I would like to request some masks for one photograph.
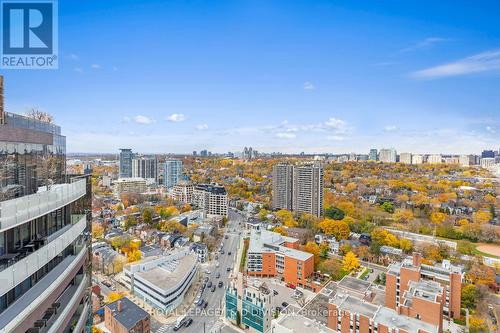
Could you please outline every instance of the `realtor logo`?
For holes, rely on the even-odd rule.
[[[57,34],[57,3],[53,0],[33,0],[29,1],[9,0],[0,0],[1,18],[1,63],[0,67],[6,69],[57,69],[58,65]]]

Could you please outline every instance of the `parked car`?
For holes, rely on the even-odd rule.
[[[283,302],[282,305],[285,309],[289,304],[287,302]]]
[[[212,286],[212,281],[208,281],[207,286],[209,288],[213,287]]]
[[[174,331],[176,331],[180,329],[181,327],[185,325],[186,321],[186,315],[179,317],[176,322],[175,326],[173,328]]]
[[[275,296],[278,295],[278,291],[274,290],[273,289],[273,293]]]
[[[215,292],[216,288],[215,283],[213,286],[212,284],[211,292]]]
[[[226,271],[227,269],[227,272],[230,272],[231,268],[232,267],[227,267]]]
[[[216,272],[216,275],[215,276],[217,279],[220,278],[220,272]]]
[[[229,257],[231,255],[231,251],[229,251],[228,254]]]
[[[219,281],[218,286],[220,289],[223,285],[223,281]]]
[[[224,235],[226,236],[223,238],[228,239],[228,235]]]
[[[184,326],[187,327],[188,327],[192,324],[193,320],[192,318],[188,318],[185,322]]]
[[[201,306],[205,309],[208,305],[208,302],[206,301],[203,302],[205,303]]]

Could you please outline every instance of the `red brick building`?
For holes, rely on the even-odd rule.
[[[105,306],[105,327],[113,333],[150,333],[150,316],[147,312],[131,301],[128,298],[124,297]]]

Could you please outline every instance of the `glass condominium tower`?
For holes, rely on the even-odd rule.
[[[53,332],[82,332],[89,328],[91,313],[89,292],[90,288],[89,245],[90,240],[91,184],[89,176],[71,176],[66,174],[66,143],[60,127],[50,122],[5,112],[3,106],[3,77],[0,76],[0,332],[38,333]]]
[[[164,174],[164,185],[169,189],[173,188],[173,186],[180,182],[182,180],[183,176],[183,164],[181,160],[178,160],[173,159],[169,160],[165,160]]]

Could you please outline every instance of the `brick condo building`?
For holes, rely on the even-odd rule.
[[[314,273],[314,257],[312,254],[298,250],[300,241],[295,238],[283,236],[281,234],[264,230],[253,230],[251,233],[248,251],[248,257],[247,274],[251,276],[264,277],[273,277],[278,276],[283,278],[284,282],[298,286],[311,288],[310,283],[307,279]]]

